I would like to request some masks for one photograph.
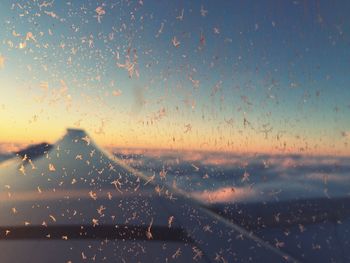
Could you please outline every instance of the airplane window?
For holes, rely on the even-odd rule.
[[[350,75],[350,20],[350,2],[317,0],[216,1],[87,0],[0,0],[0,236],[1,262],[324,262],[350,262]]]

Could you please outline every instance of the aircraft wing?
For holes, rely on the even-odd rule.
[[[147,176],[136,171],[99,149],[87,134],[81,130],[68,130],[67,134],[40,157],[33,160],[27,157],[10,159],[0,166],[0,184],[2,188],[0,202],[0,234],[1,262],[78,262],[82,261],[113,262],[195,262],[298,262],[293,257],[241,227],[232,223],[189,198],[152,180],[152,176]]]

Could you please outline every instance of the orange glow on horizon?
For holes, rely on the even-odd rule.
[[[147,134],[141,135],[135,131],[128,132],[123,132],[118,136],[111,132],[106,132],[100,135],[96,130],[92,131],[86,130],[93,140],[101,147],[110,151],[114,151],[117,149],[123,151],[127,150],[135,152],[140,151],[187,151],[220,152],[248,154],[294,154],[317,155],[326,155],[349,156],[350,152],[348,148],[339,146],[342,142],[337,144],[330,142],[328,144],[324,143],[322,147],[306,148],[295,138],[287,138],[282,142],[267,139],[260,135],[243,136],[237,135],[230,137],[231,144],[219,143],[204,134],[198,135],[189,135],[181,137],[181,132],[178,141],[175,136],[169,136],[165,134],[162,136],[156,136],[156,131],[152,130]],[[28,145],[45,142],[53,144],[65,134],[65,129],[52,127],[44,131],[38,128],[23,130],[17,130],[14,132],[2,129],[0,135],[0,152],[12,152],[20,149]],[[129,134],[128,138],[124,134]]]

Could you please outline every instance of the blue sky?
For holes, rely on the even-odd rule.
[[[305,150],[306,145],[313,151],[349,153],[347,133],[350,129],[350,114],[349,65],[350,61],[349,38],[350,23],[346,16],[350,11],[350,3],[343,1],[335,3],[328,1],[57,1],[4,1],[0,3],[1,33],[0,55],[6,60],[0,72],[3,109],[1,113],[4,124],[1,141],[30,139],[30,134],[41,132],[45,138],[46,127],[51,126],[49,141],[59,133],[55,131],[82,121],[80,125],[89,130],[104,144],[135,146],[153,146],[172,147],[189,145],[195,149],[207,144],[209,148],[228,150],[272,151],[281,148],[284,144],[276,139],[282,133],[291,151]],[[128,55],[138,72],[129,77],[127,70],[116,65],[124,65]],[[9,137],[13,129],[20,130],[20,126],[26,131]],[[267,139],[262,131],[271,129]],[[27,121],[37,115],[37,123]],[[67,87],[67,92],[59,92],[63,85]],[[48,90],[42,89],[43,83],[48,83]],[[96,10],[99,6],[102,11],[100,18]],[[20,43],[26,43],[25,48],[19,49]],[[248,120],[251,125],[244,125],[244,119]],[[34,37],[28,39],[28,31]],[[102,125],[104,133],[98,133]]]

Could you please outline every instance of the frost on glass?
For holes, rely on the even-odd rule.
[[[349,227],[350,100],[349,85],[349,3],[320,1],[183,1],[77,0],[73,1],[1,0],[0,8],[0,234],[1,262],[78,262],[82,261],[117,262],[350,262],[348,231]]]

